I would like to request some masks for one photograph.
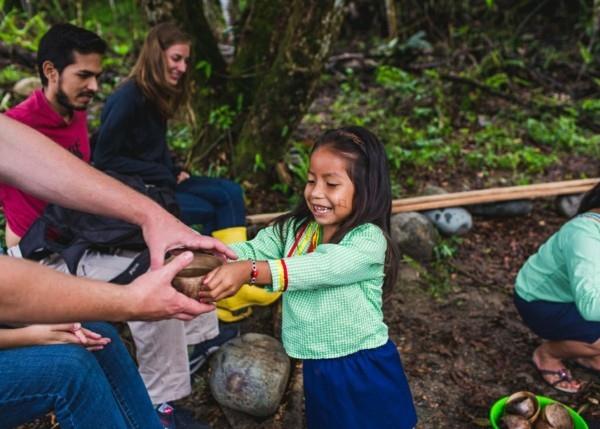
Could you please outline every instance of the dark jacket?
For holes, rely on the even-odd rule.
[[[174,166],[166,140],[167,128],[167,121],[161,115],[154,105],[147,100],[140,89],[133,80],[128,80],[115,92],[108,99],[103,109],[101,117],[101,125],[94,139],[94,145],[92,161],[96,167],[102,170],[111,170],[124,175],[141,177],[144,183],[175,188],[178,169]]]

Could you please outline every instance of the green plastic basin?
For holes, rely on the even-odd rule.
[[[489,415],[491,424],[494,429],[499,429],[499,423],[504,411],[505,406],[508,396],[505,396],[494,403],[490,410],[490,414]],[[582,417],[575,411],[569,407],[565,405],[574,422],[574,429],[589,429],[588,425]],[[558,401],[547,397],[536,395],[538,402],[542,408],[547,405]]]

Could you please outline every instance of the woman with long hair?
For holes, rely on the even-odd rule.
[[[162,23],[150,30],[129,78],[108,100],[102,113],[101,125],[96,138],[93,159],[98,168],[115,171],[123,174],[140,176],[147,184],[166,187],[174,189],[182,220],[189,225],[201,224],[203,233],[212,235],[227,244],[246,240],[245,215],[243,191],[237,183],[221,178],[192,176],[174,165],[167,143],[167,123],[187,102],[190,92],[190,74],[188,70],[191,52],[191,38],[172,23]],[[252,311],[251,305],[268,305],[278,298],[278,294],[267,294],[261,289],[246,284],[237,295],[217,303],[217,312],[220,319],[227,322],[233,322],[249,316]]]
[[[529,258],[518,274],[515,289],[515,304],[525,324],[544,341],[533,352],[532,361],[542,378],[554,388],[569,393],[578,393],[583,383],[574,379],[565,365],[565,360],[595,371],[600,371],[600,183],[585,195],[580,205],[577,216],[566,223],[541,246],[536,253]]]
[[[242,189],[237,183],[224,179],[192,176],[174,165],[167,142],[167,124],[186,103],[190,93],[189,74],[188,70],[191,52],[191,38],[172,23],[163,23],[151,28],[129,77],[107,100],[101,116],[101,124],[95,140],[93,161],[98,168],[123,174],[141,177],[146,184],[171,189],[174,193],[179,206],[181,219],[187,224],[202,224],[204,233],[238,234],[245,233],[245,214]],[[140,372],[154,405],[165,427],[205,427],[196,422],[190,424],[191,414],[180,408],[174,409],[170,403],[190,394],[192,390],[190,375],[206,361],[209,354],[238,333],[237,329],[227,328],[220,331],[216,311],[204,314],[191,321],[128,322],[136,345],[136,353]],[[188,345],[195,345],[192,353],[188,357]]]

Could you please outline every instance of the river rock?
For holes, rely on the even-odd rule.
[[[514,200],[512,201],[484,204],[478,204],[469,206],[470,213],[477,216],[488,217],[509,217],[524,216],[530,214],[533,208],[533,203],[529,200]]]
[[[42,87],[41,81],[39,77],[28,77],[22,79],[15,83],[13,87],[13,92],[18,95],[23,97],[27,97],[35,90]]]
[[[472,217],[466,209],[458,207],[453,208],[447,208],[427,211],[423,213],[436,227],[441,233],[447,236],[458,235],[462,235],[466,233],[471,229],[473,224]]]
[[[430,261],[433,257],[433,250],[439,239],[439,234],[431,222],[422,214],[415,212],[397,213],[391,217],[391,232],[392,238],[399,248],[401,252],[419,261]]]
[[[570,218],[576,215],[580,204],[584,194],[575,194],[573,195],[565,195],[557,197],[555,201],[556,209],[558,213],[565,217]]]
[[[427,217],[436,227],[441,233],[448,236],[465,234],[467,232],[472,228],[473,223],[471,214],[465,209],[461,207],[450,207],[452,208],[447,208],[424,211],[423,215]],[[428,185],[424,191],[424,195],[439,195],[448,193],[443,188],[431,185]]]
[[[248,333],[225,343],[210,359],[211,372],[209,382],[212,394],[216,401],[226,407],[258,417],[267,417],[276,411],[285,391],[290,372],[290,360],[286,354],[280,342],[267,335],[252,333]]]

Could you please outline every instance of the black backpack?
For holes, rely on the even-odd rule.
[[[64,208],[50,203],[42,215],[32,225],[18,244],[23,258],[39,261],[53,254],[59,254],[65,262],[71,274],[75,274],[81,259],[87,250],[95,250],[108,253],[115,249],[122,249],[140,251],[139,255],[134,259],[128,268],[110,281],[121,284],[128,283],[148,270],[150,262],[149,254],[140,227],[118,219],[86,213],[76,210]],[[161,188],[147,185],[137,176],[126,176],[111,172],[106,173],[152,199],[176,216],[180,213],[176,201],[174,191],[169,188]]]

